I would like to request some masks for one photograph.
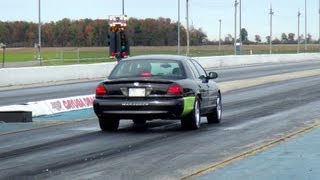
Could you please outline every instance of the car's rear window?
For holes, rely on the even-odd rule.
[[[173,60],[153,60],[155,59],[149,60],[144,59],[142,60],[133,60],[121,61],[119,62],[111,73],[109,77],[109,79],[127,78],[138,77],[144,77],[162,79],[181,79],[185,78],[185,72],[181,62]]]

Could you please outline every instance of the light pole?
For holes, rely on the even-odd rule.
[[[235,5],[234,3],[235,10],[234,17],[235,15],[234,19],[235,17],[234,28],[234,55],[236,55],[237,54],[236,49],[237,35],[237,8],[238,4],[237,0],[235,0]]]
[[[221,24],[222,20],[220,18],[219,20],[219,53],[221,50]]]
[[[300,53],[300,17],[301,15],[300,10],[299,8],[298,15],[298,42],[297,53]]]
[[[178,28],[177,26],[178,30],[178,43],[177,47],[178,55],[180,55],[180,0],[178,0],[178,20],[177,24]]]
[[[272,54],[272,19],[273,21],[272,17],[274,14],[272,7],[273,6],[270,6],[270,10],[269,15],[270,13],[270,45],[269,50],[270,48],[269,52],[270,50],[270,54]]]
[[[239,15],[240,17],[239,20],[240,18],[239,22],[240,34],[240,38],[238,39],[240,39],[239,52],[241,56],[241,52],[242,40],[242,8],[241,3],[242,5],[241,0],[239,0]]]
[[[186,0],[186,27],[187,25],[186,29],[187,33],[186,31],[187,39],[187,46],[186,55],[190,54],[189,53],[190,45],[190,36],[189,32],[190,34],[189,29],[189,0]]]
[[[38,0],[38,16],[39,20],[38,25],[38,46],[37,44],[38,50],[38,59],[40,62],[40,66],[42,66],[41,49],[41,0]]]
[[[305,0],[305,51],[307,51],[307,39],[308,41],[307,34],[307,0]]]
[[[124,12],[124,0],[122,0],[122,15],[126,14]]]
[[[0,43],[0,48],[4,49],[3,50],[3,55],[2,59],[3,57],[2,61],[3,59],[2,64],[2,68],[4,68],[5,58],[5,53],[6,45],[2,43]]]
[[[189,0],[186,0],[186,14],[187,28],[187,51],[186,55],[188,56],[190,47],[190,34],[189,30],[190,32],[189,27]]]

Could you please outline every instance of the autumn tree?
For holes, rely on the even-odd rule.
[[[94,20],[90,19],[72,20],[66,18],[56,22],[50,22],[42,24],[42,47],[66,47],[70,46],[74,47],[89,46],[108,46],[109,23],[108,20],[102,19],[98,19]],[[126,29],[127,36],[131,45],[138,46],[172,46],[177,44],[178,30],[178,25],[169,18],[165,18],[151,19],[152,18],[142,19],[130,18],[127,22],[128,26]],[[11,47],[20,47],[24,46],[29,47],[33,47],[34,43],[37,43],[38,27],[36,23],[19,21],[9,22],[4,22],[0,21],[0,43],[4,43]],[[199,29],[192,27],[190,31],[190,39],[191,45],[200,45],[207,40],[207,35],[201,28]],[[181,32],[181,44],[186,46],[186,30],[181,24],[180,28]]]

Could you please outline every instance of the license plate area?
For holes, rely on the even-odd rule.
[[[129,88],[129,97],[144,97],[146,96],[146,92],[145,88]]]

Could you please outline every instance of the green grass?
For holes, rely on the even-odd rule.
[[[80,64],[94,63],[116,61],[109,58],[109,51],[108,47],[90,47],[86,48],[64,48],[42,48],[42,57],[43,65],[53,65]],[[5,55],[5,63],[16,62],[33,61],[37,58],[37,54],[36,49],[32,48],[7,48]],[[213,56],[230,55],[234,54],[232,45],[222,45],[220,51],[218,50],[218,46],[194,46],[190,47],[190,51],[189,56]],[[131,56],[143,55],[148,54],[177,54],[177,47],[173,46],[165,47],[131,47]],[[242,54],[250,54],[250,50],[255,54],[269,54],[269,45],[244,45],[242,48]],[[278,54],[297,53],[297,45],[273,45],[273,53]],[[320,47],[316,44],[309,44],[308,47],[309,52],[320,52]],[[186,47],[181,47],[181,54],[184,55],[186,54]],[[3,51],[0,51],[0,61],[2,62]],[[303,54],[304,46],[300,46],[301,51],[299,51]]]

